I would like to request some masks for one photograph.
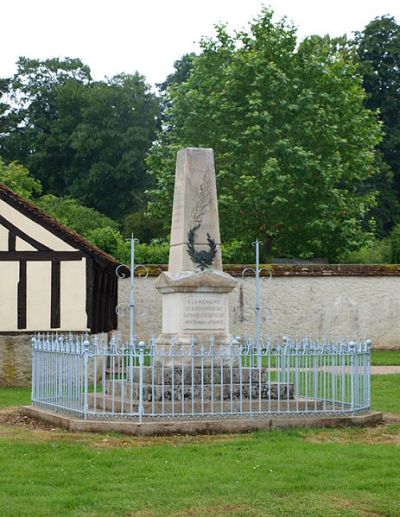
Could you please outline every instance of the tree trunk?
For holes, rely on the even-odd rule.
[[[272,237],[267,234],[263,234],[263,241],[261,251],[261,262],[266,263],[270,262],[272,254]]]

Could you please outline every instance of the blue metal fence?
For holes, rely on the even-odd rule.
[[[154,339],[147,343],[120,343],[114,336],[110,341],[84,336],[37,335],[32,340],[33,366],[32,403],[52,410],[76,415],[83,418],[130,418],[140,421],[151,418],[173,418],[226,417],[346,415],[367,411],[370,406],[370,341],[334,342],[318,342],[306,339],[277,341],[248,339],[219,345],[212,340],[204,345],[193,342],[191,346],[175,344],[157,344]]]

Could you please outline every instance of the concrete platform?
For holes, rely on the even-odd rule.
[[[150,416],[153,411],[157,414],[164,414],[175,413],[178,417],[181,412],[190,417],[192,411],[198,415],[202,413],[206,413],[223,412],[229,416],[230,412],[242,413],[250,412],[250,408],[254,412],[261,410],[267,413],[291,411],[291,412],[306,411],[315,411],[323,409],[323,403],[319,401],[283,398],[279,401],[274,399],[266,400],[255,398],[251,401],[243,397],[242,401],[238,398],[232,400],[225,400],[221,401],[221,398],[216,398],[212,404],[208,398],[202,403],[198,400],[175,400],[173,405],[170,399],[166,398],[163,404],[160,400],[150,402],[144,401],[143,405],[144,413]],[[97,412],[105,411],[119,413],[132,413],[138,411],[138,401],[135,399],[131,405],[129,397],[122,398],[117,396],[113,397],[106,395],[104,398],[100,395],[89,394],[88,401],[90,410],[96,409]]]
[[[383,417],[382,413],[374,412],[353,416],[349,415],[332,417],[326,416],[314,416],[302,417],[298,416],[286,417],[257,416],[252,418],[244,417],[222,418],[205,418],[181,419],[177,418],[165,419],[146,419],[141,423],[130,420],[86,420],[53,412],[45,409],[32,406],[22,406],[22,413],[27,416],[43,420],[53,425],[65,428],[73,432],[116,432],[140,436],[149,436],[183,434],[189,435],[251,432],[258,430],[270,430],[284,428],[322,427],[345,427],[352,426],[359,427],[378,424],[382,422]]]

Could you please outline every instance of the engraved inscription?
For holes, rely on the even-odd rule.
[[[196,330],[225,330],[226,322],[225,302],[218,296],[204,295],[188,295],[184,301],[183,312],[183,325],[185,330],[191,329]]]

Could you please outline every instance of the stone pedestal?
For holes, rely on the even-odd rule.
[[[228,294],[235,288],[237,281],[231,276],[220,271],[189,272],[171,273],[163,272],[156,281],[156,288],[162,295],[162,332],[158,338],[157,343],[162,344],[172,343],[189,345],[193,343],[197,347],[202,345],[206,347],[210,344],[211,338],[216,345],[227,345],[235,341],[229,333],[229,311]]]

